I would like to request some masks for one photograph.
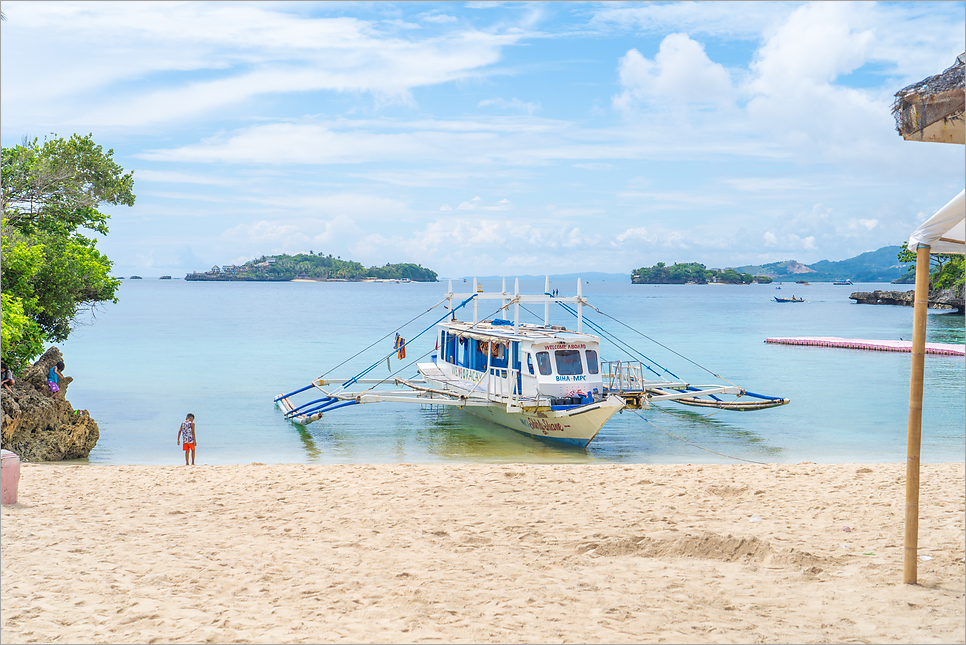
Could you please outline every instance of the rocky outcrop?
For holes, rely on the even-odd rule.
[[[52,400],[47,385],[46,376],[50,367],[63,360],[61,352],[53,346],[33,365],[25,369],[23,375],[17,379],[12,393],[4,388],[0,393],[0,406],[2,413],[2,448],[13,451],[24,461],[55,461],[87,457],[96,444],[99,437],[98,426],[85,410],[75,411],[66,398],[67,389],[73,378],[66,376],[60,381],[60,392]]]
[[[893,305],[914,306],[915,290],[905,291],[889,291],[878,290],[871,292],[855,292],[850,295],[850,299],[856,300],[857,304],[886,304]],[[956,289],[952,288],[939,290],[930,289],[929,308],[934,309],[944,309],[948,310],[955,309],[960,313],[964,313],[964,291],[962,287]]]

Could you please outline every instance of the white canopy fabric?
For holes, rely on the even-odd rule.
[[[918,244],[928,245],[931,253],[949,253],[962,254],[966,253],[966,191],[963,191],[918,228],[910,237],[907,248],[915,254]]]

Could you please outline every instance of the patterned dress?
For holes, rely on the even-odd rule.
[[[186,420],[186,421],[182,423],[181,430],[183,443],[188,444],[193,444],[195,441],[194,434],[192,426],[192,422]]]

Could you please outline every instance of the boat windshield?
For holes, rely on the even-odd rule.
[[[583,373],[579,350],[556,350],[555,354],[557,369],[557,373],[561,375],[579,375]]]
[[[536,354],[538,367],[540,374],[545,376],[551,374],[552,370],[548,351],[541,351]]]
[[[595,350],[591,350],[587,349],[586,352],[586,359],[587,363],[588,373],[593,374],[598,374],[598,362],[597,353]]]

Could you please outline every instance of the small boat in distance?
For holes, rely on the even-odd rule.
[[[832,285],[853,285],[853,283],[850,279],[847,279],[843,280],[833,281]]]
[[[452,280],[442,300],[424,314],[445,304],[445,314],[406,341],[400,335],[402,327],[382,337],[397,336],[392,351],[352,378],[332,378],[325,374],[299,390],[277,396],[274,401],[287,419],[304,426],[337,409],[363,403],[387,402],[458,407],[472,414],[523,434],[557,443],[585,447],[611,417],[622,410],[648,408],[651,403],[670,401],[687,405],[739,411],[758,410],[788,404],[790,399],[755,394],[726,381],[709,385],[695,385],[668,371],[583,315],[590,303],[583,297],[579,278],[575,296],[560,296],[551,291],[547,277],[544,294],[526,295],[519,293],[519,279],[511,293],[504,282],[502,292],[485,293],[475,279],[470,293],[454,294]],[[393,358],[405,360],[407,345],[432,330],[427,351],[410,349],[422,355],[383,378],[363,378]],[[600,342],[605,338],[634,351],[638,359],[605,361],[600,355]],[[558,305],[576,320],[576,331],[550,323],[550,305]],[[542,305],[542,322],[521,322],[521,308],[540,320],[526,305]],[[292,401],[292,396],[313,389],[318,397],[300,405]],[[472,312],[470,320],[457,320],[456,311]],[[416,375],[403,378],[398,373],[414,368]],[[353,391],[347,389],[357,384],[365,389]],[[481,303],[490,311],[479,312]],[[381,385],[395,389],[377,390]],[[598,333],[587,333],[585,326]]]
[[[776,296],[775,298],[776,302],[782,303],[795,302],[804,302],[804,298],[797,298],[793,295],[792,298],[780,298]]]
[[[795,282],[797,283],[795,284],[809,285],[809,282],[808,282],[804,280],[799,280]]]

